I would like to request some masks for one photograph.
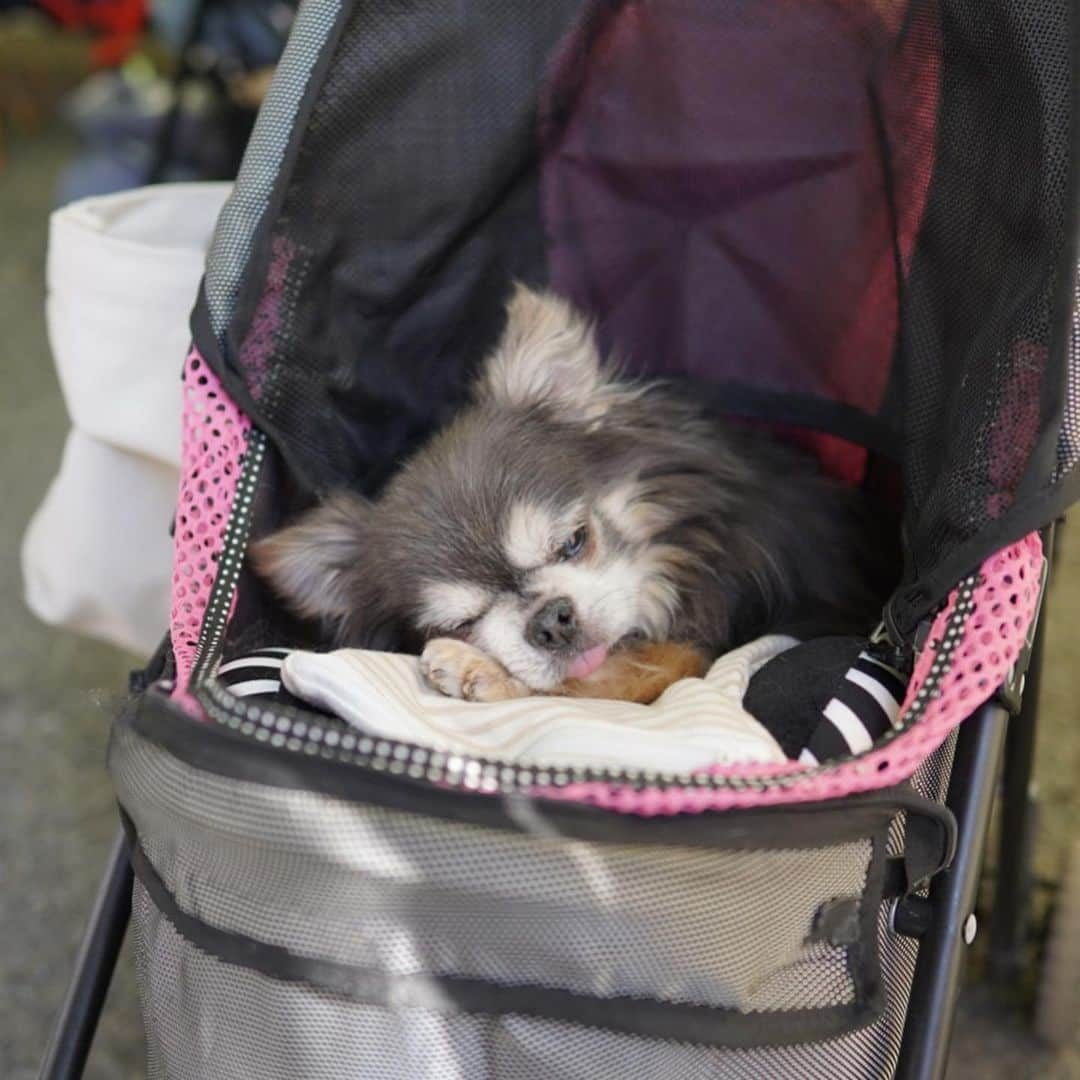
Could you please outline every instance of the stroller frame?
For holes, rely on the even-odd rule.
[[[974,910],[990,820],[1001,778],[1002,825],[997,863],[1017,868],[1015,873],[996,876],[990,963],[998,973],[1019,969],[1029,907],[1034,801],[1031,791],[1045,627],[1037,618],[1029,655],[1018,663],[1012,684],[979,708],[960,726],[946,800],[958,823],[958,845],[952,865],[935,877],[926,901],[905,913],[905,931],[921,938],[916,971],[908,1003],[896,1080],[939,1080],[945,1073],[967,948],[974,939]],[[125,834],[118,829],[78,953],[68,990],[58,1013],[41,1066],[40,1080],[76,1080],[83,1074],[130,918],[133,877]],[[1050,572],[1054,556],[1055,525],[1042,534]]]

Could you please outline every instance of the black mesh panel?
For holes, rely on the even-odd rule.
[[[242,369],[252,409],[284,450],[293,471],[309,491],[351,481],[373,488],[409,448],[462,401],[465,378],[499,329],[502,297],[511,278],[543,279],[544,257],[536,205],[535,138],[537,103],[547,57],[576,14],[577,0],[523,4],[494,0],[451,5],[411,0],[389,4],[355,3],[282,183],[282,203],[262,234],[256,265],[234,323],[230,354]]]
[[[1044,504],[1051,480],[1066,478],[1075,463],[1074,432],[1058,431],[1061,412],[1076,414],[1076,403],[1066,404],[1066,384],[1076,394],[1076,374],[1068,372],[1071,325],[1065,294],[1072,292],[1073,264],[1061,262],[1074,250],[1069,206],[1073,44],[1068,0],[953,1],[942,5],[918,4],[908,32],[921,52],[941,53],[941,96],[929,199],[902,306],[900,363],[891,408],[906,430],[908,585],[901,612],[916,615],[987,554],[1053,514]],[[904,133],[896,131],[892,145],[899,146]],[[938,41],[932,27],[940,20]]]
[[[599,317],[604,334],[634,370],[689,378],[719,410],[816,430],[812,443],[828,467],[856,483],[866,475],[866,452],[834,442],[836,436],[902,460],[907,571],[894,613],[905,632],[989,552],[1051,518],[1078,490],[1080,392],[1074,330],[1073,19],[1069,0],[749,0],[719,5],[706,0],[399,3],[354,3],[317,65],[260,228],[219,366],[231,391],[271,437],[284,462],[280,516],[336,484],[375,490],[411,449],[462,402],[469,377],[498,332],[511,278],[553,283]]]

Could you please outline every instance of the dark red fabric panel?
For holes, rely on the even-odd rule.
[[[931,165],[939,71],[924,59],[937,53],[911,44],[934,27],[905,25],[901,4],[860,0],[781,0],[727,5],[721,17],[713,0],[656,0],[594,8],[556,57],[543,106],[542,201],[552,284],[598,317],[604,335],[633,371],[746,382],[758,388],[822,397],[876,413],[888,382],[898,322],[897,266],[909,260],[923,209]],[[834,438],[812,438],[827,468],[853,482],[861,478],[866,452]]]

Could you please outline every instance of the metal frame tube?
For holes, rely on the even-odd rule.
[[[896,1080],[939,1080],[944,1076],[967,946],[964,934],[966,920],[973,914],[987,832],[997,784],[1008,719],[1005,707],[990,701],[961,725],[946,803],[958,818],[958,848],[952,865],[934,879],[930,893],[934,921],[921,942],[897,1070]]]
[[[1024,950],[1030,905],[1032,860],[1036,822],[1036,799],[1032,781],[1037,731],[1037,714],[1043,655],[1043,634],[1040,630],[1035,640],[1020,712],[1010,720],[1006,737],[996,881],[991,925],[990,969],[996,979],[1013,979],[1025,965]]]
[[[52,1031],[39,1074],[40,1080],[75,1080],[82,1076],[130,917],[133,877],[123,833],[118,831],[109,859],[81,944],[72,978]]]

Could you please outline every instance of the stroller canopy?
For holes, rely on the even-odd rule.
[[[684,379],[719,413],[806,430],[826,466],[854,483],[891,459],[903,480],[905,574],[889,611],[904,635],[984,556],[1053,517],[1078,491],[1080,372],[1073,323],[1076,253],[1071,14],[1067,0],[581,0],[361,3],[307,0],[256,130],[234,198],[221,219],[194,325],[196,343],[234,398],[271,439],[288,478],[282,516],[338,484],[376,490],[398,461],[462,402],[470,374],[498,333],[512,279],[550,286],[596,316],[602,337],[632,372]]]

